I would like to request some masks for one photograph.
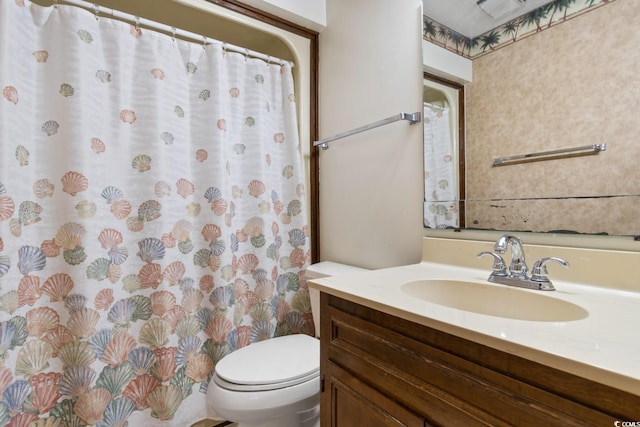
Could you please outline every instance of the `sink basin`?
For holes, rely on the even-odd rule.
[[[401,290],[411,296],[432,303],[460,310],[498,317],[520,320],[550,322],[563,322],[579,320],[587,317],[588,313],[585,309],[575,304],[538,293],[534,293],[539,291],[528,291],[512,287],[453,280],[421,280],[407,283],[401,286]]]

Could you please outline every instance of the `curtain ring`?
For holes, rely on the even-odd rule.
[[[140,21],[140,17],[138,16],[134,16],[135,27],[137,31],[138,29],[139,31]]]
[[[204,34],[202,37],[202,42],[203,42],[202,47],[205,51],[206,50],[207,42],[208,44],[207,38]]]
[[[94,13],[96,21],[100,20],[99,19],[99,6],[95,3],[94,2],[93,7]]]
[[[171,35],[172,41],[174,41],[175,43],[176,35],[176,27],[171,27]]]
[[[269,67],[271,62],[271,58],[270,55],[267,55],[267,68]]]
[[[53,0],[53,5],[56,10],[58,9],[58,2],[57,0]]]
[[[249,55],[249,49],[247,48],[244,49],[245,53],[245,63],[248,59]]]
[[[226,46],[227,46],[226,42],[222,42],[222,53],[223,57],[225,56],[227,52],[226,50]]]

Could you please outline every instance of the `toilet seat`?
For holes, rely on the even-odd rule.
[[[297,334],[274,338],[249,345],[230,354],[219,361],[215,368],[213,379],[216,384],[222,388],[235,391],[266,391],[279,389],[292,386],[313,380],[319,376],[320,353],[319,340],[304,334]]]

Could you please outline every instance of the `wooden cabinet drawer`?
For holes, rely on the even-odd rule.
[[[347,374],[355,378],[352,388],[365,387],[375,390],[395,403],[435,425],[524,425],[565,426],[612,425],[614,421],[634,419],[633,413],[640,409],[640,399],[636,396],[599,384],[420,325],[409,322],[323,293],[321,306],[322,370],[324,375],[337,369],[341,372],[342,384],[349,383],[344,379]],[[322,404],[333,403],[325,399]]]

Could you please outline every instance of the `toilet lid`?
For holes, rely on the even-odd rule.
[[[297,334],[273,338],[252,344],[230,354],[219,361],[215,367],[216,376],[224,381],[224,386],[230,389],[230,384],[242,386],[249,386],[253,389],[269,389],[292,385],[308,380],[319,375],[320,355],[320,347],[318,339],[302,334]],[[231,387],[236,389],[244,387]]]

